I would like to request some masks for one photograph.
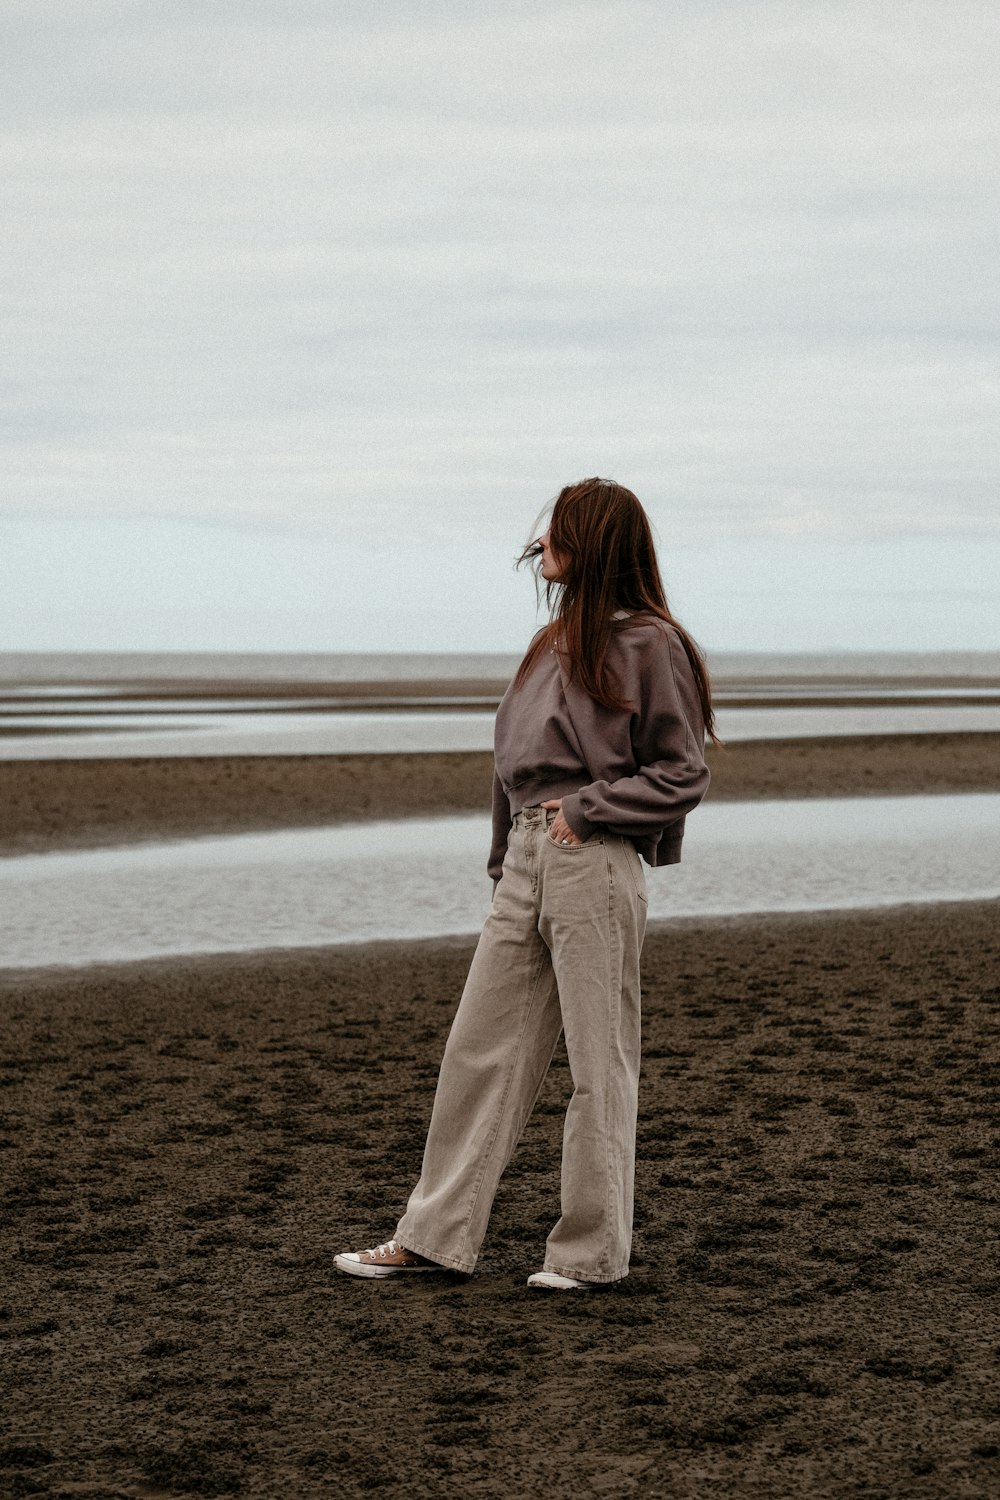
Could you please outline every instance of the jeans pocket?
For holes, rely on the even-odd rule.
[[[574,853],[588,848],[601,846],[604,841],[603,833],[597,832],[582,842],[572,843],[563,843],[552,838],[550,829],[546,835],[546,841],[553,847],[565,853]]]

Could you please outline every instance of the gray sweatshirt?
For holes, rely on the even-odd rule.
[[[586,839],[600,828],[628,837],[651,867],[679,862],[685,815],[701,801],[710,780],[704,757],[705,728],[697,686],[680,637],[670,625],[654,616],[635,614],[615,621],[607,658],[629,710],[608,710],[568,678],[560,657],[551,650],[540,656],[521,689],[508,688],[496,717],[493,840],[488,869],[493,881],[499,880],[512,817],[524,807],[561,797],[564,818],[579,838]]]

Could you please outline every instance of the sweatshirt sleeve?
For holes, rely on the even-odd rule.
[[[501,878],[503,862],[507,847],[508,836],[512,823],[509,800],[495,770],[493,781],[492,806],[492,845],[488,863],[488,873],[494,884],[494,889]]]
[[[680,638],[668,627],[649,631],[645,643],[628,661],[621,679],[624,696],[637,706],[631,717],[630,734],[637,772],[613,781],[599,780],[562,799],[562,812],[568,824],[582,841],[602,828],[624,836],[655,835],[693,810],[705,795],[710,778],[704,755],[704,726],[697,686]]]

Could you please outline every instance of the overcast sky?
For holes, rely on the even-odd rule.
[[[994,589],[1000,571],[998,295],[1000,7],[987,0],[676,0],[639,3],[263,0],[2,0],[3,394],[0,627],[12,647],[159,647],[515,649],[531,629],[532,590],[509,566],[537,509],[567,481],[595,472],[620,478],[648,504],[688,618],[719,647],[1000,646]]]

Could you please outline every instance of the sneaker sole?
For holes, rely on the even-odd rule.
[[[425,1273],[446,1269],[438,1266],[418,1266],[406,1267],[382,1265],[371,1263],[362,1263],[348,1260],[340,1255],[336,1255],[334,1262],[337,1269],[349,1275],[367,1278],[378,1278]]]
[[[549,1291],[593,1291],[603,1284],[599,1283],[567,1280],[556,1283],[540,1279],[536,1276],[531,1276],[527,1282],[527,1286],[532,1289],[539,1289]]]

